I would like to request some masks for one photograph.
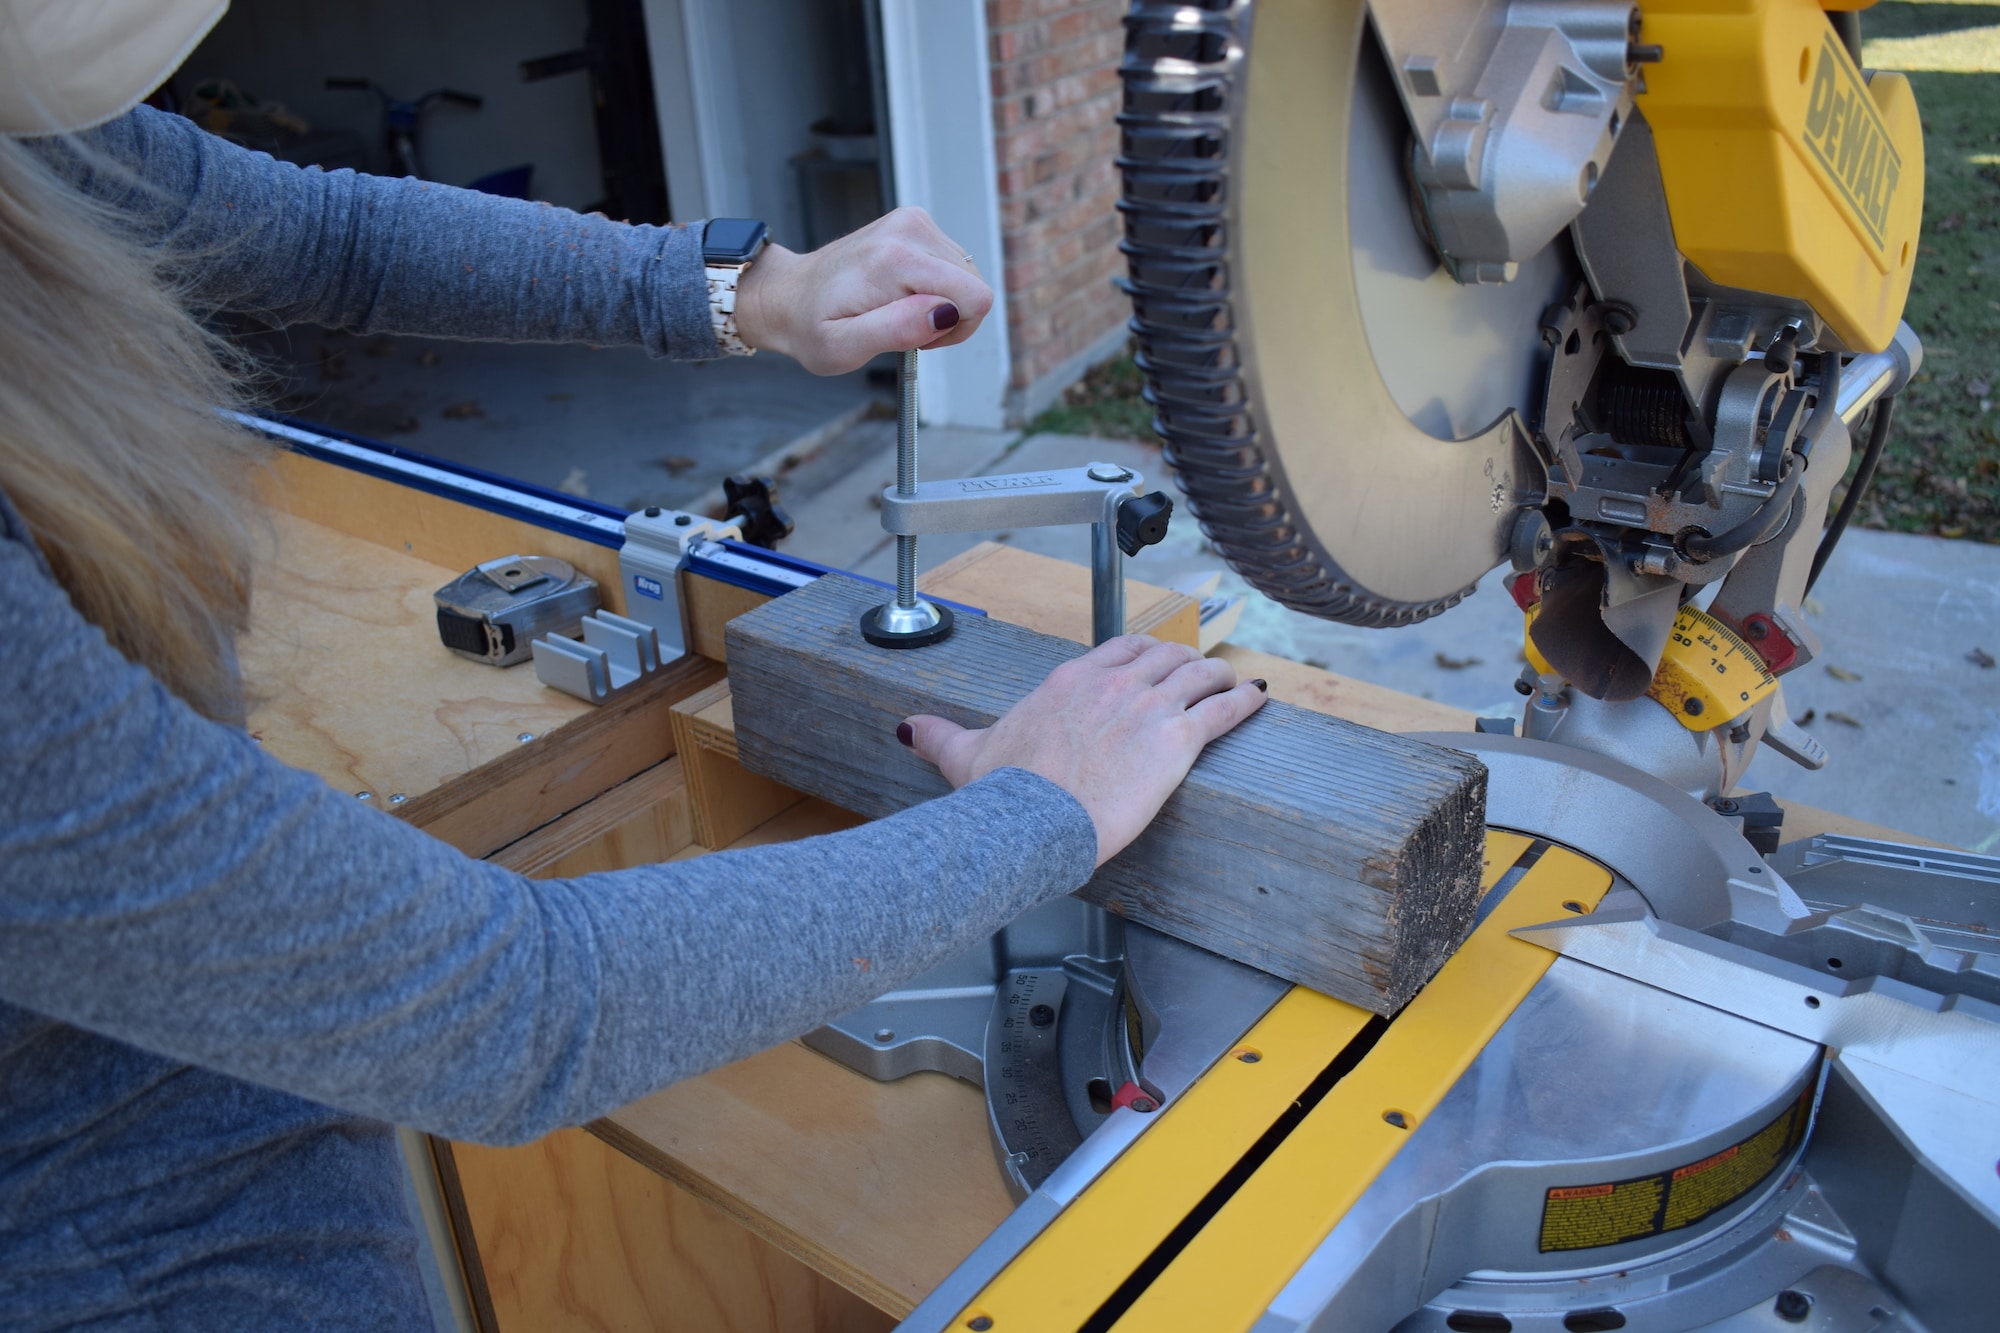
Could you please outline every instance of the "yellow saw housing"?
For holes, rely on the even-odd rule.
[[[1686,258],[1716,283],[1798,299],[1810,305],[1849,351],[1880,351],[1888,345],[1901,318],[1912,275],[1922,211],[1923,147],[1917,107],[1907,80],[1897,73],[1861,71],[1855,66],[1815,0],[1649,0],[1644,9],[1644,41],[1662,47],[1664,59],[1649,68],[1639,102],[1654,133],[1675,240]]]

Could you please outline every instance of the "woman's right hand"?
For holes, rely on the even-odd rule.
[[[918,714],[899,726],[898,738],[936,766],[956,789],[1002,766],[1023,768],[1057,783],[1081,803],[1096,827],[1100,866],[1140,834],[1184,779],[1204,746],[1245,720],[1266,701],[1265,681],[1239,681],[1228,662],[1202,657],[1194,648],[1135,634],[1108,641],[1060,667],[990,727],[969,730],[941,717]]]

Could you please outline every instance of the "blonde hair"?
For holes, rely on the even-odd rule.
[[[119,232],[116,219],[82,197],[22,144],[0,138],[0,482],[76,607],[127,657],[212,720],[240,723],[246,711],[232,646],[248,619],[254,529],[248,519],[247,492],[261,447],[218,413],[238,399],[237,381],[226,350],[186,312],[157,256]]]

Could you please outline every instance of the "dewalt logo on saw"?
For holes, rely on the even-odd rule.
[[[1890,207],[1902,175],[1902,162],[1873,100],[1853,66],[1828,37],[1820,48],[1811,82],[1805,130],[1805,142],[1877,249],[1884,248]]]

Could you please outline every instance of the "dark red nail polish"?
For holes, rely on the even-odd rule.
[[[1262,678],[1253,678],[1250,683],[1254,685],[1262,692],[1268,694],[1268,682]]]
[[[914,740],[914,728],[910,723],[906,722],[898,724],[896,733],[898,741],[906,747],[912,747]]]
[[[954,328],[960,319],[960,313],[955,304],[947,303],[934,308],[930,315],[930,323],[934,330],[941,332]]]

